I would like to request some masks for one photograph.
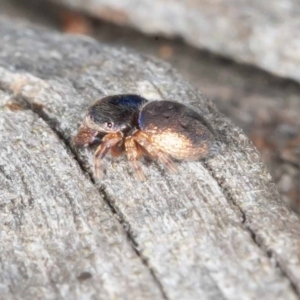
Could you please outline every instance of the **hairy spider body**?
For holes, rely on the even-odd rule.
[[[180,103],[172,101],[162,100],[150,102],[140,96],[127,94],[129,95],[119,95],[109,96],[95,102],[88,110],[74,142],[77,146],[90,145],[96,142],[101,142],[95,153],[95,172],[96,178],[101,178],[101,162],[105,155],[110,152],[112,156],[120,156],[126,152],[128,159],[131,163],[139,179],[144,181],[144,175],[138,162],[142,155],[146,155],[159,160],[163,164],[171,171],[176,172],[178,170],[170,158],[174,158],[180,160],[196,160],[204,157],[210,152],[215,140],[214,135],[210,127],[206,121],[200,114]]]

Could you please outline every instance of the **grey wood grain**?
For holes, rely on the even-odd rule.
[[[43,118],[39,122],[43,125],[37,138],[37,151],[18,152],[18,159],[6,164],[12,168],[17,168],[20,159],[24,165],[24,177],[28,181],[35,168],[45,170],[51,166],[50,156],[56,161],[55,176],[50,176],[44,184],[38,175],[28,183],[28,192],[37,185],[33,199],[38,198],[37,203],[49,201],[47,191],[60,194],[62,183],[70,193],[70,185],[74,188],[74,201],[91,209],[90,213],[101,214],[105,201],[125,228],[129,240],[134,246],[139,256],[133,254],[120,229],[115,237],[117,241],[123,240],[125,250],[117,255],[119,246],[107,240],[95,245],[95,251],[101,251],[97,262],[112,260],[112,265],[118,270],[119,282],[108,279],[110,291],[120,291],[125,285],[123,276],[126,270],[130,273],[128,292],[139,293],[138,288],[151,275],[142,291],[150,298],[164,297],[168,299],[298,299],[300,290],[300,221],[298,216],[284,206],[256,150],[242,132],[223,116],[218,113],[210,101],[184,81],[168,65],[150,58],[142,57],[125,49],[112,48],[88,38],[61,35],[34,28],[14,25],[2,20],[0,24],[0,87],[7,93],[12,93],[13,101],[25,107],[27,111],[5,112],[20,119],[25,113],[28,118]],[[177,100],[193,106],[203,113],[221,139],[221,152],[201,162],[178,162],[179,175],[168,174],[160,165],[153,162],[142,161],[142,167],[148,179],[145,183],[138,183],[125,157],[113,161],[109,158],[105,160],[105,175],[102,181],[94,184],[92,169],[93,152],[87,149],[79,150],[74,148],[71,141],[77,130],[86,109],[94,100],[105,95],[136,92],[150,99],[160,98]],[[69,270],[77,267],[77,258],[82,257],[80,247],[67,255],[62,247],[59,252],[51,252],[51,259],[68,265]],[[99,218],[93,232],[100,235],[120,227],[115,222],[113,214],[107,210],[106,220],[111,227]],[[48,218],[42,241],[49,239],[53,231],[64,241],[56,222]],[[36,259],[40,260],[38,251],[32,250],[36,256],[24,257],[31,273]],[[45,159],[42,149],[43,142],[50,135],[54,140]],[[73,209],[71,204],[59,212],[62,220],[73,214]],[[6,283],[18,282],[21,271],[15,271],[14,276],[5,276]],[[90,285],[85,291],[95,293],[102,288],[103,283],[99,279],[97,287]],[[76,288],[76,283],[66,276],[65,285],[67,291]],[[87,239],[83,230],[79,233],[73,229],[79,243]],[[30,125],[23,127],[21,118],[18,123],[21,138],[22,130],[30,132]],[[8,260],[17,260],[17,254],[12,251],[7,251]],[[45,290],[57,289],[56,285],[51,282],[44,285]],[[17,245],[10,240],[2,245],[11,249]],[[8,205],[7,213],[16,218],[17,213]],[[32,213],[39,209],[38,205],[32,207]],[[86,185],[91,189],[86,197]],[[5,149],[14,147],[7,142]],[[78,201],[77,194],[86,200]],[[142,274],[139,280],[133,275]],[[113,265],[120,258],[120,265]],[[12,236],[18,234],[12,229]],[[52,272],[45,267],[45,272]]]
[[[84,175],[67,148],[45,122],[30,110],[12,111],[6,105],[11,103],[12,99],[8,94],[1,92],[0,97],[0,187],[1,191],[0,228],[0,258],[0,299],[164,299],[149,270],[142,262],[132,247],[123,228],[88,178]]]
[[[293,78],[299,82],[300,78],[299,63],[300,56],[299,31],[299,17],[300,5],[298,0],[278,0],[270,2],[258,0],[247,1],[243,0],[220,0],[216,1],[206,0],[166,0],[95,0],[91,1],[81,0],[50,0],[75,10],[115,23],[121,26],[128,26],[150,35],[160,35],[171,38],[179,37],[191,45],[201,49],[206,49],[215,53],[232,58],[236,61],[250,63],[280,76]]]

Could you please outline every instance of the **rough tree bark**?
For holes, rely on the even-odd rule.
[[[169,66],[152,58],[142,57],[125,49],[112,48],[88,38],[62,35],[40,29],[0,20],[0,239],[0,294],[3,299],[280,299],[298,299],[300,292],[300,218],[283,204],[270,177],[257,152],[242,132],[216,110],[212,103],[187,83]],[[194,106],[202,113],[221,137],[222,145],[220,153],[201,162],[178,162],[179,175],[169,175],[158,163],[142,161],[147,179],[145,183],[138,182],[125,158],[105,161],[106,174],[100,183],[95,183],[92,172],[92,153],[89,149],[79,150],[73,147],[72,141],[86,109],[94,100],[105,95],[130,92],[140,94],[150,99],[172,99]]]
[[[222,55],[231,57],[235,60],[252,64],[278,75],[292,78],[300,81],[299,61],[300,57],[300,24],[299,17],[300,5],[298,0],[286,0],[268,1],[254,0],[250,1],[240,0],[220,0],[216,1],[206,0],[167,0],[95,0],[91,1],[81,0],[51,0],[82,12],[122,25],[133,27],[145,33],[153,35],[162,35],[168,37],[180,37],[190,44],[199,48],[208,50]]]

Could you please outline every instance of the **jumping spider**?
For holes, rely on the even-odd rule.
[[[176,173],[177,169],[171,159],[172,158],[180,160],[196,160],[205,157],[210,151],[214,144],[215,139],[212,131],[210,127],[202,116],[193,110],[177,102],[164,100],[154,101],[149,101],[137,95],[129,94],[109,96],[99,100],[89,107],[82,124],[74,140],[76,146],[92,145],[96,142],[101,142],[94,155],[95,178],[100,179],[102,174],[101,161],[109,151],[113,157],[120,156],[126,152],[128,158],[139,179],[143,181],[145,178],[138,161],[142,155],[157,159],[171,171]]]

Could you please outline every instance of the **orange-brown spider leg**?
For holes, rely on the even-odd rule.
[[[158,159],[162,164],[166,166],[168,170],[174,173],[178,173],[177,167],[175,166],[173,162],[170,158],[169,155],[158,149],[154,146],[153,145],[148,135],[142,131],[138,130],[132,136],[136,142],[140,145],[153,157]]]
[[[111,148],[115,146],[117,143],[121,141],[123,137],[122,133],[108,133],[102,140],[102,142],[95,152],[94,159],[95,177],[99,180],[102,176],[102,160]]]
[[[120,141],[115,145],[111,148],[111,156],[116,157],[118,157],[124,154],[125,150],[124,141],[120,140],[122,141]]]
[[[84,126],[80,126],[79,130],[77,134],[74,138],[73,140],[74,144],[78,147],[82,147],[92,143],[94,140],[97,134],[97,131],[96,131]]]
[[[137,176],[140,181],[144,181],[145,179],[144,173],[143,172],[138,162],[139,158],[142,156],[143,152],[141,148],[136,143],[134,139],[130,136],[131,137],[126,137],[125,142],[125,147],[128,159],[137,175]]]

